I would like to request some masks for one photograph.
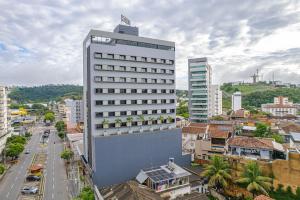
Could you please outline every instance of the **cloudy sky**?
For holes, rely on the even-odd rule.
[[[110,31],[120,22],[120,13],[128,17],[134,25],[139,27],[141,36],[170,40],[176,42],[176,54],[177,88],[182,89],[187,88],[187,58],[207,56],[213,69],[213,82],[218,83],[233,81],[250,81],[250,77],[258,68],[264,80],[270,80],[274,71],[275,78],[287,82],[300,83],[300,1],[270,0],[213,0],[145,0],[141,1],[109,0],[88,1],[70,0],[0,0],[0,84],[13,85],[32,85],[69,83],[76,84],[82,84],[82,41],[91,28]]]

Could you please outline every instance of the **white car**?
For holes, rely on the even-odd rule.
[[[38,192],[38,188],[36,187],[29,187],[27,186],[25,187],[21,190],[22,195],[23,194],[36,194]]]

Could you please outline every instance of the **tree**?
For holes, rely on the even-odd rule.
[[[46,114],[45,112],[44,119],[45,121],[50,120],[48,121],[53,122],[55,119],[55,117],[53,113],[51,112],[47,112]]]
[[[65,132],[64,131],[60,131],[59,133],[58,131],[58,136],[62,139],[66,138],[65,137]]]
[[[275,141],[282,144],[283,142],[284,144],[284,137],[278,134],[274,134],[271,136],[274,140],[275,138]]]
[[[212,156],[209,162],[209,164],[205,165],[204,171],[202,172],[201,176],[206,177],[209,179],[209,186],[212,187],[216,188],[218,191],[222,188],[226,188],[228,185],[228,180],[229,182],[232,178],[230,174],[230,170],[229,163],[223,159],[223,157],[214,155],[216,156]]]
[[[107,119],[104,119],[102,122],[103,128],[108,128],[109,122]]]
[[[65,129],[65,125],[64,121],[58,121],[57,123],[56,121],[55,128],[56,128],[58,132],[64,131]]]
[[[27,138],[29,138],[33,135],[29,132],[25,132],[25,137]]]
[[[4,165],[0,163],[0,175],[4,173],[5,170],[5,166]]]
[[[122,120],[118,118],[116,120],[115,118],[115,123],[116,127],[120,127],[122,123]]]
[[[84,187],[76,200],[78,199],[79,200],[93,200],[95,199],[93,190],[89,187]]]
[[[257,123],[256,126],[256,131],[254,133],[255,136],[258,137],[268,137],[266,136],[270,135],[270,129],[266,124],[262,123]]]
[[[144,116],[143,115],[139,115],[139,121],[143,124],[145,120]]]
[[[62,155],[60,155],[62,159],[64,159],[68,161],[72,158],[74,154],[71,150],[67,149],[68,150],[64,150],[61,154]]]
[[[218,121],[223,121],[225,119],[223,117],[218,115],[219,116],[214,116],[210,119]]]
[[[14,135],[12,136],[8,138],[7,137],[6,145],[13,143],[15,143],[24,144],[22,145],[26,144],[26,138],[22,136]]]
[[[300,199],[300,187],[297,187],[296,192],[296,199]]]
[[[246,186],[247,190],[252,193],[252,194],[254,198],[255,194],[263,194],[269,196],[268,191],[271,189],[272,185],[272,178],[263,176],[260,168],[257,162],[253,161],[250,161],[246,166],[242,175],[237,181],[236,179],[236,183],[243,184],[243,186]]]
[[[132,120],[133,122],[133,117],[129,116],[126,118],[127,124],[127,126],[131,126]]]
[[[18,155],[19,157],[19,154],[23,152],[24,148],[24,145],[20,143],[10,143],[6,146],[5,151],[5,155],[12,158],[13,159],[17,157]]]

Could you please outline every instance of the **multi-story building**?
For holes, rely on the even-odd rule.
[[[214,116],[218,115],[222,115],[222,92],[219,85],[211,85],[210,90],[210,102],[209,102],[211,106],[211,115]]]
[[[241,92],[236,92],[232,94],[232,110],[235,111],[240,110],[242,107],[242,96]]]
[[[66,99],[65,102],[66,109],[67,127],[69,128],[73,128],[77,126],[79,124],[83,122],[83,102],[82,100],[78,100]]]
[[[189,108],[190,120],[193,122],[207,122],[208,118],[212,116],[210,99],[209,94],[210,96],[211,80],[211,67],[208,63],[206,58],[197,58],[193,59],[188,59],[188,69],[189,91],[188,90],[189,97]]]
[[[188,157],[182,157],[181,146],[181,130],[176,128],[175,124],[176,108],[175,79],[175,43],[166,41],[142,37],[138,35],[138,28],[124,25],[118,25],[113,32],[108,32],[96,30],[91,30],[83,42],[84,92],[84,132],[85,156],[92,171],[93,179],[97,185],[102,186],[109,185],[129,180],[137,174],[141,168],[163,164],[168,157],[173,157],[181,164],[188,162]]]
[[[9,112],[9,100],[7,95],[8,93],[8,88],[6,87],[0,86],[0,153],[2,152],[5,147],[5,145],[7,138],[11,136],[10,115]]]
[[[296,116],[297,114],[297,106],[292,103],[294,102],[290,102],[288,99],[288,97],[278,96],[280,97],[274,97],[274,103],[264,104],[261,105],[262,111],[265,112],[271,113],[273,116],[278,117],[284,117],[288,115],[291,115]]]

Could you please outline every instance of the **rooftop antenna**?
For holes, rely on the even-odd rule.
[[[125,16],[122,14],[121,15],[121,24],[127,25],[130,26],[130,24],[131,24],[129,19]]]

